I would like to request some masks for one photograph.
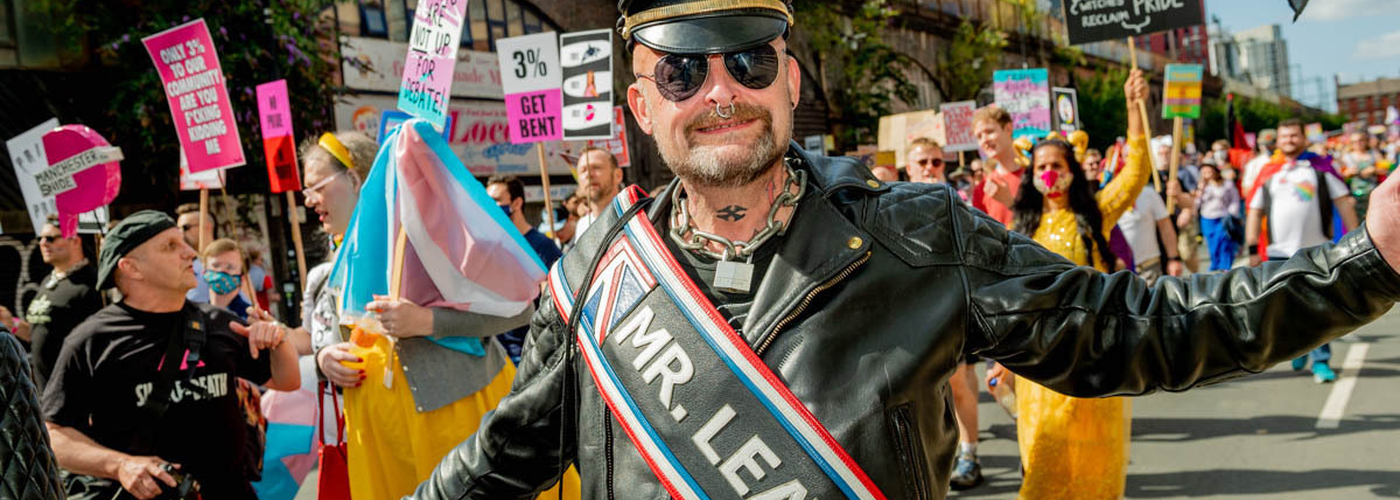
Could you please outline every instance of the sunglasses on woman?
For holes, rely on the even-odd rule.
[[[654,80],[661,95],[671,102],[682,102],[694,96],[701,88],[707,79],[709,68],[708,54],[666,54],[656,64],[651,75],[639,74],[634,76]],[[769,87],[776,79],[778,72],[778,54],[771,45],[762,45],[751,49],[723,54],[724,67],[733,79],[748,88],[758,90]]]

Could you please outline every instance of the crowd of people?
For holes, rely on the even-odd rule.
[[[1121,140],[1106,150],[1089,149],[1083,133],[1014,141],[1011,114],[991,104],[972,116],[979,157],[954,171],[937,140],[911,140],[903,172],[787,147],[801,78],[786,48],[786,5],[700,11],[623,2],[624,20],[643,12],[651,24],[624,27],[638,82],[628,89],[628,105],[678,179],[650,197],[626,183],[615,156],[591,147],[577,159],[578,191],[533,221],[527,214],[524,182],[508,175],[488,178],[484,190],[550,272],[531,308],[509,317],[382,296],[360,311],[343,311],[330,260],[307,272],[298,327],[268,309],[278,287],[255,250],[216,234],[217,219],[195,205],[129,214],[108,231],[100,246],[63,235],[54,219],[38,233],[42,258],[54,269],[20,315],[0,307],[0,327],[26,343],[47,434],[68,498],[155,498],[192,487],[208,500],[250,498],[267,458],[262,402],[278,394],[305,394],[333,410],[312,416],[319,441],[345,444],[344,486],[355,499],[685,497],[696,491],[733,492],[750,498],[873,497],[882,489],[922,498],[980,485],[977,400],[981,385],[1003,396],[1017,423],[1023,498],[1120,498],[1128,465],[1131,407],[1126,395],[1194,387],[1289,360],[1321,382],[1333,381],[1327,341],[1384,313],[1400,295],[1400,220],[1388,212],[1363,226],[1371,202],[1393,213],[1400,199],[1392,175],[1400,144],[1361,132],[1310,146],[1301,121],[1285,120],[1259,134],[1253,155],[1232,154],[1229,142],[1176,154],[1172,138],[1148,138],[1137,110],[1149,97],[1147,81],[1135,68],[1122,88],[1130,116]],[[332,130],[302,144],[303,197],[337,259],[380,145],[363,133]],[[716,20],[747,23],[754,33],[697,37],[687,30]],[[1296,268],[1327,279],[1251,270],[1224,273],[1246,265]],[[384,335],[365,335],[350,318],[366,312],[379,321]],[[1267,312],[1290,315],[1292,330],[1250,319]],[[1341,289],[1358,283],[1371,287],[1363,298]],[[1222,291],[1188,299],[1193,286]],[[974,369],[985,359],[990,364],[985,382]],[[858,376],[882,368],[884,379]]]

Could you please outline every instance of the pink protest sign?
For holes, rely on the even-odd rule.
[[[405,61],[397,107],[401,110],[428,121],[438,130],[444,130],[455,67],[468,0],[420,0],[417,5],[409,42],[409,49]]]
[[[256,91],[263,139],[293,135],[290,110],[286,80],[277,80],[256,86]]]
[[[557,35],[554,31],[496,40],[501,68],[510,139],[513,144],[520,144],[561,139],[563,134],[560,122],[562,111],[562,83],[559,64]]]
[[[44,134],[42,141],[50,167],[34,175],[44,197],[55,195],[61,230],[66,239],[78,233],[78,215],[108,205],[118,194],[122,182],[119,161],[123,158],[120,149],[112,146],[100,135],[88,127],[80,125],[64,125]]]
[[[961,101],[941,105],[940,110],[945,121],[946,144],[943,150],[951,152],[971,151],[977,149],[976,139],[973,133],[973,122],[972,117],[976,109],[976,101]]]
[[[160,75],[176,128],[180,143],[187,155],[190,172],[195,173],[207,170],[240,166],[246,163],[223,74],[209,30],[202,18],[141,39]]]
[[[300,186],[287,89],[285,79],[259,85],[256,90],[263,136],[265,157],[268,170],[270,187],[273,193],[299,190]]]

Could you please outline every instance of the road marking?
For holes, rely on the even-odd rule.
[[[1319,429],[1333,429],[1338,428],[1348,402],[1357,382],[1358,376],[1369,347],[1369,343],[1354,343],[1349,349],[1338,379],[1325,403],[1315,427]]]

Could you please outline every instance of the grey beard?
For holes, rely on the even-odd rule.
[[[770,116],[763,120],[767,128],[746,151],[744,158],[726,163],[718,157],[717,146],[700,146],[685,150],[678,145],[653,135],[653,139],[663,160],[673,173],[695,186],[704,187],[727,188],[743,186],[753,182],[776,165],[786,152],[786,139],[780,144],[776,139]],[[645,103],[650,110],[651,103],[648,99]],[[791,123],[790,109],[787,122]]]
[[[778,148],[770,130],[758,138],[744,157],[736,161],[724,162],[718,155],[719,146],[701,146],[693,148],[687,152],[678,151],[674,145],[663,145],[661,141],[657,141],[662,158],[676,175],[697,186],[726,188],[744,186],[754,181],[776,164],[785,151]]]

